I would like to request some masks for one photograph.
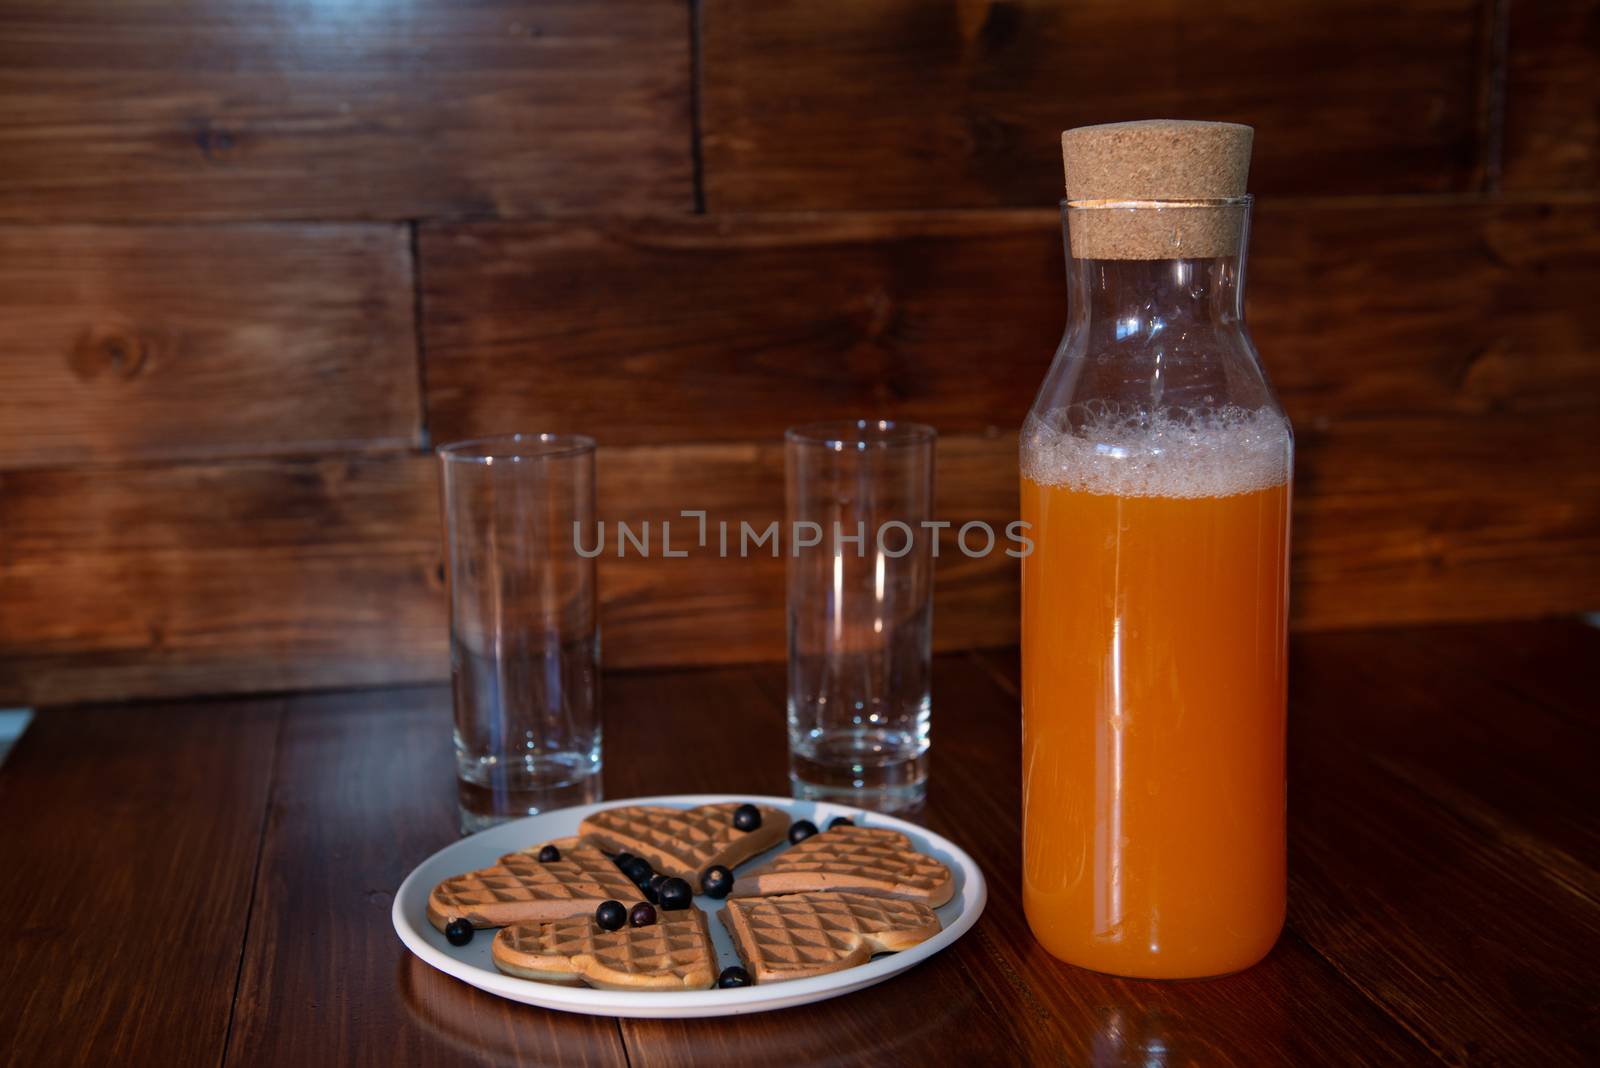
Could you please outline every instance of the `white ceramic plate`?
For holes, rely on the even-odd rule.
[[[819,1001],[871,986],[912,967],[953,943],[973,926],[986,904],[986,884],[978,867],[966,853],[945,838],[903,820],[833,804],[767,796],[677,795],[605,802],[559,810],[505,824],[446,846],[412,871],[397,891],[392,911],[393,924],[402,942],[424,962],[479,989],[520,1002],[585,1014],[644,1018],[721,1016],[761,1012]],[[466,947],[454,947],[425,919],[426,898],[433,887],[447,877],[494,864],[503,854],[576,833],[580,821],[592,812],[622,804],[654,804],[688,808],[703,804],[731,801],[768,805],[789,812],[791,820],[809,818],[822,829],[835,816],[848,816],[861,825],[891,828],[907,834],[918,849],[941,860],[952,870],[957,888],[950,902],[936,910],[944,929],[937,936],[909,950],[878,957],[865,964],[827,975],[727,990],[622,992],[554,985],[505,975],[493,966],[490,949],[494,931],[480,931]],[[697,894],[694,904],[707,912],[719,969],[739,963],[728,935],[717,914],[725,903]],[[776,849],[735,869],[735,877],[777,854]]]

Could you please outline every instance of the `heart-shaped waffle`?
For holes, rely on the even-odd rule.
[[[658,922],[642,927],[626,926],[616,931],[604,931],[590,915],[542,923],[517,923],[496,934],[491,951],[495,965],[506,974],[566,985],[586,985],[607,990],[686,990],[711,988],[716,976],[715,957],[703,911],[692,907],[680,910],[658,910]]]
[[[645,859],[657,872],[684,879],[698,891],[700,874],[711,865],[723,865],[730,868],[778,844],[785,838],[789,823],[787,814],[777,809],[761,806],[762,825],[752,831],[740,831],[733,826],[733,813],[740,805],[730,802],[685,809],[646,805],[624,805],[596,812],[582,821],[578,830],[585,840],[613,853],[626,852]]]
[[[605,900],[637,900],[639,891],[600,850],[573,837],[548,843],[557,846],[562,858],[552,862],[539,862],[536,849],[507,854],[494,866],[445,879],[430,893],[427,906],[428,920],[441,931],[453,920],[464,917],[476,927],[495,927],[521,921],[544,921],[591,913]]]
[[[916,850],[905,834],[882,828],[842,825],[807,838],[760,867],[737,876],[731,895],[737,898],[838,890],[917,901],[934,908],[944,904],[954,895],[954,881],[948,866]]]
[[[722,915],[741,961],[757,983],[789,980],[843,970],[868,961],[875,953],[903,951],[934,936],[942,929],[933,911],[921,903],[845,892],[826,892],[728,901]]]

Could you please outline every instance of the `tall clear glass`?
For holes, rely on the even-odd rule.
[[[786,434],[788,566],[788,713],[791,784],[796,797],[833,800],[886,812],[918,806],[925,796],[929,745],[933,551],[934,430],[926,426],[879,421],[844,421],[793,427]]]
[[[458,798],[462,832],[470,833],[504,821],[601,798],[602,734],[599,713],[599,635],[594,560],[578,553],[577,531],[593,538],[595,511],[595,442],[585,437],[530,433],[462,442],[438,448],[449,593]]]
[[[1063,211],[1069,251],[1070,324],[1021,434],[1021,498],[1036,548],[1023,562],[1023,901],[1030,927],[1046,949],[1064,960],[1100,971],[1137,977],[1194,978],[1240,970],[1265,956],[1279,935],[1285,912],[1285,727],[1291,431],[1261,368],[1243,319],[1243,278],[1249,197],[1223,200],[1067,203]],[[1201,235],[1211,255],[1100,259],[1076,254],[1075,247],[1115,251],[1117,239],[1146,255],[1170,235]]]

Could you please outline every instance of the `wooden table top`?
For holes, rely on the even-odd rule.
[[[1600,991],[1594,666],[1600,662],[1600,631],[1557,622],[1299,635],[1292,648],[1289,926],[1267,961],[1240,975],[1208,982],[1156,983],[1105,978],[1055,962],[1031,940],[1019,906],[1017,654],[955,654],[937,660],[931,793],[920,821],[960,843],[983,865],[992,895],[981,922],[951,949],[882,986],[809,1007],[731,1020],[635,1021],[565,1015],[496,999],[435,972],[406,953],[389,926],[391,895],[413,865],[456,837],[447,689],[440,687],[43,710],[0,770],[0,911],[11,927],[0,973],[0,1047],[13,1064],[314,1065],[509,1064],[686,1065],[1090,1063],[1125,1064],[1594,1063]],[[677,792],[786,793],[781,664],[612,675],[605,680],[608,797]]]

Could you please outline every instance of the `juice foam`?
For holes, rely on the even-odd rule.
[[[1128,416],[1109,405],[1080,405],[1028,417],[1021,436],[1021,469],[1024,477],[1038,484],[1100,495],[1185,499],[1223,497],[1260,491],[1288,481],[1292,437],[1283,417],[1269,410],[1249,410],[1231,406],[1201,411]]]

